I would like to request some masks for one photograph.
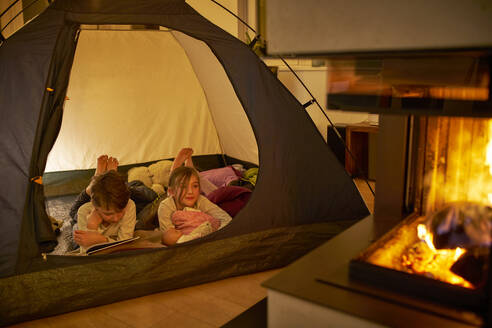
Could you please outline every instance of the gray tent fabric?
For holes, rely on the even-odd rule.
[[[84,259],[69,257],[46,262],[41,260],[41,253],[48,251],[56,240],[49,228],[45,208],[43,186],[33,183],[32,179],[43,175],[48,153],[55,141],[62,121],[62,109],[77,41],[79,24],[159,25],[181,32],[206,43],[222,65],[250,122],[257,140],[260,164],[257,185],[248,203],[229,225],[217,232],[183,246],[173,247],[173,254],[179,254],[179,249],[200,248],[206,243],[231,240],[238,241],[237,236],[266,232],[274,229],[321,223],[353,222],[364,217],[369,213],[355,186],[330,149],[301,105],[279,81],[249,47],[201,16],[182,0],[142,0],[137,2],[128,0],[59,0],[54,2],[41,14],[0,45],[0,125],[1,168],[0,219],[2,237],[0,241],[0,277],[20,275],[24,278],[29,271],[55,270],[59,266],[79,266],[85,262],[109,263],[113,260],[106,256]],[[229,260],[216,260],[228,275],[241,274],[230,269],[239,266]],[[258,261],[257,255],[247,251],[241,257],[246,261]],[[303,239],[306,245],[299,248],[305,250],[320,244]],[[268,264],[270,268],[287,262],[280,258]],[[171,248],[154,252],[170,252]],[[132,256],[148,256],[148,252]],[[78,271],[90,274],[86,269]]]
[[[46,83],[48,76],[54,48],[60,31],[64,24],[63,17],[56,13],[48,11],[38,18],[39,23],[27,25],[22,29],[22,33],[17,33],[4,42],[0,48],[0,83],[2,87],[0,93],[0,105],[1,117],[0,142],[3,154],[0,158],[2,189],[0,196],[0,223],[2,227],[2,238],[0,238],[0,275],[10,275],[16,272],[17,263],[38,255],[33,218],[28,212],[27,200],[31,199],[32,185],[29,178],[34,177],[32,156],[42,103],[46,93]]]

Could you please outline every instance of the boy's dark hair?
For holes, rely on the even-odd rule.
[[[189,182],[190,179],[194,174],[197,178],[200,186],[200,180],[198,171],[194,168],[185,166],[181,166],[173,170],[170,175],[169,182],[169,188],[173,188],[175,191],[184,184],[186,186]],[[177,195],[179,201],[187,190],[181,190],[179,195]]]
[[[108,210],[113,209],[117,211],[122,211],[127,205],[130,195],[129,189],[128,189],[125,178],[115,171],[111,170],[93,177],[92,185],[91,189],[92,193],[91,197],[94,205]]]

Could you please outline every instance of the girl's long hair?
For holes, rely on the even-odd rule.
[[[173,189],[175,193],[179,191],[179,195],[175,194],[176,196],[175,200],[180,204],[183,197],[184,197],[187,189],[182,186],[188,186],[191,177],[194,176],[196,177],[201,190],[199,174],[197,170],[191,167],[182,166],[177,168],[172,171],[169,180],[169,188]]]

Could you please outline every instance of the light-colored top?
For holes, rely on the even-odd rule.
[[[97,231],[107,238],[108,242],[112,242],[125,239],[132,238],[134,232],[136,221],[136,210],[135,203],[130,199],[125,209],[125,212],[121,220],[116,223],[112,223],[106,226],[99,224]],[[89,230],[87,227],[87,219],[94,207],[90,201],[81,206],[78,211],[77,218],[77,222],[79,230]]]
[[[220,229],[229,223],[232,219],[228,213],[223,210],[215,204],[202,195],[200,195],[194,208],[211,216],[219,220],[220,222]],[[161,231],[165,231],[171,228],[175,228],[172,222],[171,218],[173,213],[177,210],[173,196],[169,196],[164,200],[160,203],[158,211],[159,225]]]

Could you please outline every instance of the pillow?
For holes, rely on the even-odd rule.
[[[233,218],[244,206],[248,202],[251,195],[251,190],[243,187],[237,186],[225,186],[220,188],[219,188],[208,195],[207,198],[225,211]]]
[[[207,179],[211,182],[218,187],[226,186],[232,181],[238,180],[239,178],[234,169],[230,166],[226,166],[226,167],[214,169],[203,171],[199,173],[201,178]]]
[[[205,213],[200,211],[196,211],[178,210],[173,213],[171,217],[172,222],[177,230],[179,230],[186,235],[191,233],[192,231],[203,223],[208,221],[211,225],[214,232],[220,227],[220,221],[217,219]]]
[[[149,188],[151,188],[152,184],[151,174],[148,168],[143,166],[139,167],[137,167],[131,168],[128,172],[128,182],[138,180],[144,183],[144,185],[148,187]]]
[[[163,186],[168,187],[170,172],[171,167],[172,165],[172,161],[168,160],[163,160],[153,164],[148,167],[151,177],[153,185],[154,184],[159,184]]]

